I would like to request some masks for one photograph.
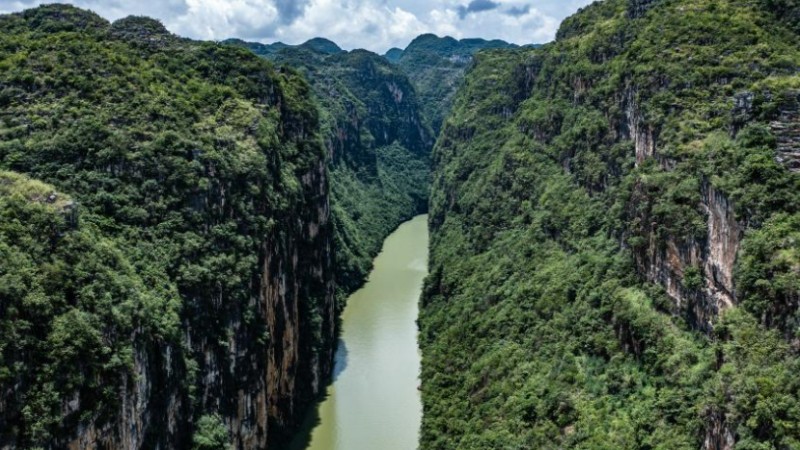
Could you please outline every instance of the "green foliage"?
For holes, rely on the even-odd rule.
[[[347,52],[336,51],[329,41],[313,40],[300,46],[280,49],[272,53],[262,53],[265,57],[301,70],[311,82],[319,104],[326,144],[330,153],[331,201],[335,230],[337,286],[340,300],[363,283],[386,236],[404,221],[427,210],[429,178],[429,154],[434,137],[422,117],[422,104],[408,78],[397,68],[378,55],[362,50]]]
[[[700,267],[694,266],[689,266],[684,272],[684,276],[682,281],[684,286],[688,289],[695,291],[699,290],[703,285],[703,277],[702,272]]]
[[[204,415],[198,421],[193,438],[193,450],[229,450],[231,446],[227,428],[219,415]]]
[[[373,182],[364,182],[353,169],[344,164],[331,170],[332,211],[335,222],[339,288],[346,292],[352,292],[360,286],[371,269],[373,260],[382,247],[383,241],[400,223],[427,209],[429,167],[426,160],[416,157],[399,144],[377,149],[377,180]]]
[[[395,62],[410,79],[419,92],[423,113],[438,136],[444,120],[452,108],[455,95],[475,54],[480,50],[515,47],[515,45],[499,40],[467,39],[457,40],[450,37],[440,38],[429,33],[415,38],[404,51],[391,55]]]
[[[148,429],[138,430],[152,447],[171,448],[173,439],[187,439],[191,432],[191,416],[203,414],[205,405],[193,394],[203,388],[204,401],[218,397],[222,416],[236,416],[238,392],[262,387],[266,358],[243,364],[240,354],[265,355],[268,342],[262,296],[267,251],[276,265],[296,250],[298,268],[285,276],[299,286],[300,351],[305,361],[315,360],[314,353],[327,354],[334,342],[320,329],[330,296],[325,255],[304,248],[321,248],[330,235],[319,212],[327,205],[327,184],[319,169],[324,157],[318,114],[308,85],[296,71],[275,68],[243,49],[176,38],[154,20],[132,17],[111,24],[92,13],[67,6],[51,5],[0,17],[0,167],[47,183],[5,171],[0,174],[0,400],[0,441],[21,447],[65,447],[78,429],[102,428],[118,419],[123,398],[141,375],[160,385],[139,401],[148,406]],[[298,369],[297,415],[311,399],[309,365]],[[206,370],[215,372],[221,382],[205,389]],[[311,237],[297,224],[315,224],[321,229]],[[170,413],[177,414],[177,427],[166,427]],[[234,335],[240,344],[234,351],[228,344]]]
[[[659,1],[640,19],[628,17],[629,1],[609,0],[591,5],[564,22],[557,41],[538,50],[500,50],[479,52],[444,126],[433,155],[431,274],[426,282],[421,313],[423,422],[422,449],[607,448],[693,449],[732,437],[737,449],[796,448],[800,439],[796,426],[800,404],[800,386],[792,377],[800,361],[786,337],[797,336],[798,267],[797,238],[798,177],[776,160],[777,137],[769,124],[791,109],[800,57],[796,34],[777,21],[767,9],[753,2],[706,0]],[[687,264],[674,280],[688,293],[680,306],[660,288],[636,275],[653,257],[706,246],[709,202],[715,194],[729,201],[740,223],[747,227],[735,274],[737,305],[715,319],[715,329],[705,334],[691,308],[701,308],[707,274],[700,265]],[[738,107],[736,98],[752,98],[751,104]],[[649,153],[649,141],[655,141],[655,156]]]
[[[29,438],[35,442],[46,442],[61,423],[91,411],[112,415],[121,402],[115,388],[106,384],[113,381],[119,383],[132,376],[134,346],[152,340],[176,341],[179,337],[179,317],[180,301],[176,290],[162,277],[157,284],[148,284],[117,244],[88,225],[75,230],[75,204],[70,198],[43,183],[12,173],[0,172],[0,257],[4,263],[0,268],[0,294],[3,317],[0,327],[0,384],[23,386],[10,399],[10,411],[21,411]],[[82,410],[62,411],[62,400],[79,395]],[[14,428],[3,430],[3,439],[13,438]]]
[[[737,265],[736,277],[743,293],[742,304],[749,311],[769,325],[785,324],[791,334],[800,334],[800,312],[797,308],[797,294],[800,290],[800,280],[797,275],[800,258],[800,214],[777,214],[764,224],[762,228],[750,231],[741,251]],[[789,303],[782,299],[790,299]]]

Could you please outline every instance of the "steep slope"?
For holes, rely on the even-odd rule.
[[[218,430],[238,448],[265,448],[291,431],[330,373],[334,332],[332,231],[324,155],[317,114],[308,85],[293,70],[276,71],[270,64],[241,49],[176,38],[154,20],[132,17],[110,24],[94,14],[68,6],[52,5],[0,17],[0,168],[45,181],[48,185],[5,171],[0,180],[0,448],[190,448],[195,431],[199,437]]]
[[[320,106],[323,132],[330,159],[332,212],[335,228],[337,285],[343,294],[351,292],[362,284],[386,236],[402,222],[427,210],[429,175],[429,154],[433,144],[432,133],[422,117],[421,104],[409,79],[380,56],[364,50],[348,52],[318,51],[320,40],[313,40],[300,46],[281,50],[267,57],[280,64],[299,69],[311,83]]]
[[[438,135],[443,121],[452,108],[453,99],[475,54],[481,50],[517,47],[501,40],[465,39],[459,40],[449,37],[441,38],[431,34],[426,34],[415,38],[402,53],[395,49],[390,50],[385,56],[390,61],[395,62],[410,79],[418,91],[425,116],[430,122],[436,135]]]
[[[749,449],[799,446],[800,396],[798,331],[800,201],[795,161],[800,55],[790,2],[719,0],[609,0],[596,3],[563,22],[556,42],[536,50],[480,52],[435,148],[430,222],[432,229],[431,275],[426,283],[421,316],[423,415],[422,449],[579,448]],[[777,2],[789,13],[774,16]]]

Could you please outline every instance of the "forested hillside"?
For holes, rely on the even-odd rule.
[[[557,41],[537,49],[480,52],[434,149],[430,223],[432,228],[431,275],[426,283],[420,320],[423,357],[423,449],[583,448],[588,449],[787,449],[800,447],[800,377],[798,303],[800,296],[798,125],[800,118],[800,41],[796,29],[798,11],[792,2],[727,0],[607,0],[589,6],[562,24]]]
[[[517,46],[500,40],[489,41],[477,38],[457,40],[451,37],[439,37],[432,34],[425,34],[414,39],[404,50],[392,49],[384,57],[395,63],[409,77],[419,93],[424,115],[429,120],[437,136],[444,120],[448,115],[452,107],[455,94],[460,87],[468,67],[470,66],[476,53],[485,49],[512,48]]]
[[[287,436],[330,374],[335,324],[332,240],[324,146],[309,86],[295,70],[280,69],[242,49],[176,38],[155,21],[133,16],[110,24],[91,12],[53,4],[0,18],[0,226],[0,448],[186,448],[230,441],[239,448],[262,448]]]
[[[324,138],[330,161],[332,211],[335,228],[337,285],[342,295],[351,292],[362,284],[372,266],[372,260],[380,250],[384,239],[402,222],[427,210],[429,178],[429,155],[435,139],[422,113],[422,105],[409,79],[397,68],[378,55],[364,50],[345,52],[329,41],[317,38],[295,47],[285,47],[273,52],[260,51],[261,45],[227,41],[234,44],[243,45],[281,65],[296,68],[311,82],[319,105]]]

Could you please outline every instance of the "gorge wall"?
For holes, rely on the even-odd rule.
[[[310,81],[319,107],[331,178],[331,198],[335,235],[337,284],[341,300],[362,285],[372,266],[372,261],[380,250],[384,239],[401,223],[427,210],[429,178],[429,155],[434,142],[433,134],[423,111],[423,104],[409,78],[398,68],[379,55],[363,50],[345,52],[332,42],[317,37],[299,46],[276,44],[266,45],[232,40],[227,43],[245,47],[277,64],[297,68]]]
[[[590,5],[563,22],[556,42],[534,50],[501,50],[479,53],[434,149],[430,220],[432,235],[431,267],[422,302],[421,331],[424,418],[421,449],[557,448],[790,448],[799,437],[782,420],[793,417],[800,387],[791,374],[797,370],[798,265],[797,250],[798,183],[792,160],[796,116],[793,108],[800,55],[789,14],[778,18],[769,2],[608,0]]]
[[[244,50],[174,37],[154,20],[132,17],[110,24],[95,14],[68,6],[52,5],[0,17],[0,167],[6,171],[0,178],[0,240],[2,292],[0,296],[0,448],[189,448],[195,436],[221,434],[237,448],[263,448],[286,439],[322,388],[331,371],[335,326],[333,233],[325,152],[310,87],[295,70],[275,68]]]

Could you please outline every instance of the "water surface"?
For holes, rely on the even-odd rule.
[[[343,315],[342,333],[336,355],[334,382],[328,389],[327,396],[308,420],[306,431],[292,446],[295,450],[412,450],[417,449],[422,410],[418,388],[419,382],[420,358],[417,342],[417,327],[418,301],[427,269],[428,245],[427,216],[420,216],[402,225],[387,239],[366,285],[350,297]]]

